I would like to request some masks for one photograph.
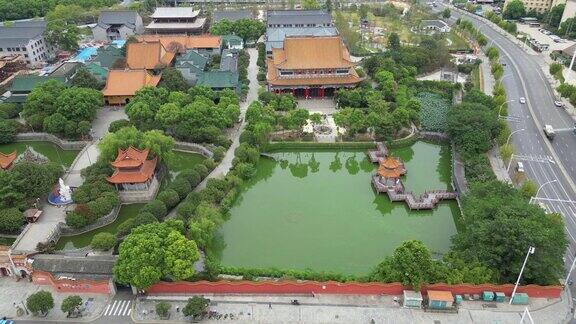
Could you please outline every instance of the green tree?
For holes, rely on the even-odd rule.
[[[15,208],[2,208],[0,211],[0,233],[17,233],[21,229],[24,222],[24,218],[22,213],[19,209]]]
[[[500,125],[495,114],[491,112],[488,108],[480,104],[464,103],[450,109],[447,119],[447,132],[451,137],[459,151],[465,156],[473,156],[488,151],[492,146],[492,142],[498,135],[500,131]]]
[[[13,121],[9,120],[2,120],[4,119],[0,120],[0,144],[5,144],[14,142],[17,133],[17,129],[16,125]]]
[[[166,206],[169,210],[170,209],[174,207],[179,203],[180,199],[179,195],[178,194],[175,190],[171,189],[166,189],[159,193],[157,199],[163,201]]]
[[[168,303],[163,301],[158,303],[155,305],[156,312],[160,317],[166,317],[169,315],[169,311],[171,307],[172,306]]]
[[[168,279],[174,281],[187,279],[194,275],[194,269],[193,265],[199,258],[199,253],[195,242],[186,239],[184,235],[168,223],[151,223],[134,228],[120,245],[118,259],[114,267],[114,275],[117,280],[122,283],[130,284],[139,289],[147,288],[162,279]]]
[[[162,73],[161,80],[158,86],[163,87],[171,91],[185,91],[190,87],[186,81],[179,70],[171,67],[167,68],[163,69]]]
[[[370,6],[369,6],[365,4],[361,4],[359,7],[359,13],[360,19],[367,19],[368,15],[368,14],[370,11]]]
[[[78,312],[82,303],[83,302],[81,297],[77,295],[70,295],[72,296],[68,296],[62,301],[61,308],[62,312],[69,314],[66,316],[70,317],[73,313]]]
[[[106,232],[103,232],[96,234],[92,239],[91,243],[91,247],[96,250],[102,251],[106,251],[111,249],[112,248],[113,248],[116,243],[116,239],[114,235],[110,233]]]
[[[549,69],[550,74],[554,76],[557,79],[561,81],[563,81],[564,80],[563,73],[562,74],[564,66],[560,63],[554,62],[555,63],[551,63]]]
[[[320,7],[320,6],[317,0],[301,0],[301,4],[302,8],[306,10],[319,9]]]
[[[535,196],[537,192],[537,185],[534,181],[527,179],[529,180],[524,181],[520,189],[520,193],[525,199],[529,199]]]
[[[100,158],[106,161],[111,161],[115,159],[119,148],[125,149],[131,146],[141,149],[149,148],[151,153],[151,154],[156,156],[162,161],[171,159],[172,154],[172,150],[174,146],[174,140],[172,137],[164,135],[161,131],[155,130],[144,132],[139,131],[133,126],[129,127],[125,127],[113,133],[106,134],[100,142],[98,146],[100,153]]]
[[[155,119],[164,129],[169,129],[179,121],[180,121],[182,113],[182,109],[177,105],[173,103],[167,103],[162,105],[156,114]]]
[[[56,112],[61,114],[68,120],[78,123],[82,121],[92,121],[96,115],[97,110],[103,105],[103,97],[101,92],[94,89],[71,87],[62,91],[56,102],[57,107]]]
[[[560,28],[558,30],[558,35],[568,38],[572,39],[576,38],[576,28],[574,25],[576,22],[576,17],[572,17],[574,18],[569,18],[560,24]]]
[[[509,2],[508,3],[504,9],[503,16],[504,18],[509,19],[517,20],[518,19],[526,16],[526,10],[524,4],[521,0],[513,0]]]
[[[181,310],[185,316],[190,316],[195,319],[199,319],[207,309],[209,305],[209,300],[199,296],[195,296],[188,299],[186,306]]]
[[[398,34],[394,32],[393,32],[389,34],[388,39],[388,46],[392,51],[396,51],[400,50],[401,46],[400,39]]]
[[[89,72],[89,70],[84,67],[80,67],[72,79],[72,85],[76,87],[89,88],[97,90],[101,90],[104,86],[103,82],[99,81],[96,77]]]
[[[30,123],[37,131],[41,129],[44,118],[56,112],[57,106],[57,100],[61,92],[64,91],[65,87],[63,83],[59,81],[51,79],[36,86],[27,97],[24,106],[23,113],[28,123]]]
[[[564,224],[561,216],[557,214],[547,214],[539,207],[529,203],[521,193],[509,184],[495,180],[481,182],[473,183],[470,190],[462,202],[463,207],[462,211],[466,218],[466,228],[453,237],[455,251],[459,253],[465,262],[473,262],[478,261],[493,269],[496,281],[503,283],[510,283],[515,281],[529,246],[537,247],[531,258],[524,271],[521,284],[555,284],[564,272],[563,256],[566,250],[567,242],[564,232]]]
[[[565,8],[565,4],[560,4],[555,6],[548,12],[546,16],[546,17],[542,20],[546,22],[548,26],[555,28],[559,27],[563,13]]]
[[[442,11],[442,17],[445,19],[449,19],[451,17],[451,13],[450,9],[447,8]]]
[[[72,52],[78,49],[78,42],[80,38],[80,32],[78,27],[73,23],[65,22],[67,21],[56,19],[58,20],[48,20],[46,27],[45,36],[48,43],[57,47],[63,50]]]
[[[32,312],[36,316],[40,315],[44,316],[47,315],[50,310],[54,307],[54,301],[51,293],[47,291],[41,290],[29,296],[26,301],[26,305],[28,310]]]

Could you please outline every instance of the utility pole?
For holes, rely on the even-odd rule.
[[[513,291],[511,296],[509,304],[512,304],[513,299],[515,295],[517,288],[521,279],[521,277],[525,268],[529,255],[534,254],[535,250],[535,248],[531,246],[530,245],[524,261],[520,272]]]

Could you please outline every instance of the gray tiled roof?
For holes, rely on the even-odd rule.
[[[32,266],[34,270],[40,270],[49,272],[56,276],[66,276],[80,279],[83,278],[110,278],[113,274],[113,268],[116,258],[115,256],[109,255],[85,257],[72,257],[60,255],[42,254],[34,255]]]
[[[276,25],[277,24],[328,24],[332,22],[332,17],[327,11],[323,10],[271,10],[267,12],[267,23]]]
[[[98,20],[98,24],[113,25],[120,25],[135,26],[138,14],[136,11],[128,10],[116,10],[118,11],[110,10],[100,11],[99,19]]]
[[[220,65],[219,67],[220,71],[229,71],[236,72],[237,70],[238,60],[238,56],[228,49],[225,49],[222,51]]]
[[[39,36],[43,34],[45,30],[46,23],[43,21],[24,21],[22,22],[16,22],[9,26],[0,26],[0,47],[12,47],[25,46],[29,40]]]
[[[272,48],[282,48],[285,37],[290,36],[333,36],[338,35],[338,30],[334,27],[314,27],[292,28],[272,28],[268,27],[266,31],[266,51],[271,51]]]
[[[251,18],[251,12],[248,10],[238,10],[234,11],[217,11],[213,12],[212,17],[212,22],[215,23],[225,19],[231,21],[236,21],[241,19],[250,18]]]

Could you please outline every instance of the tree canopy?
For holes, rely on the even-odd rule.
[[[459,151],[464,155],[473,156],[486,152],[492,147],[492,141],[498,136],[501,126],[498,121],[496,115],[485,106],[478,103],[464,103],[450,109],[447,121],[447,130]]]
[[[467,262],[481,262],[495,271],[495,279],[499,282],[509,283],[515,281],[529,246],[535,247],[536,251],[530,258],[522,278],[522,282],[546,285],[556,283],[563,273],[563,257],[567,244],[562,217],[558,214],[547,214],[537,205],[529,204],[524,196],[517,190],[510,185],[496,180],[484,182],[477,182],[472,185],[469,194],[464,197],[463,204],[463,213],[466,217],[465,230],[459,231],[453,239],[454,243],[454,250]]]
[[[140,289],[149,287],[162,279],[166,279],[174,281],[187,279],[194,275],[194,269],[193,265],[199,258],[199,253],[195,242],[187,239],[178,228],[183,228],[182,221],[174,221],[179,222],[181,226],[171,226],[173,222],[144,224],[134,229],[120,245],[118,259],[114,267],[114,276],[119,282],[129,284]]]
[[[225,19],[211,25],[210,32],[215,35],[236,35],[242,38],[244,42],[255,41],[265,32],[265,27],[264,23],[258,20],[244,18],[233,22]]]
[[[174,140],[171,136],[164,135],[162,131],[157,130],[153,130],[142,132],[137,129],[133,126],[125,127],[113,133],[109,133],[104,136],[98,145],[100,152],[100,159],[107,161],[111,161],[115,159],[119,149],[125,149],[131,146],[140,149],[149,149],[150,153],[158,157],[160,161],[169,160],[172,155],[172,150],[174,146]]]
[[[503,16],[503,17],[507,19],[511,19],[515,20],[526,16],[526,10],[524,4],[521,0],[513,0],[509,2],[508,2],[504,9]]]
[[[27,309],[35,315],[46,315],[54,306],[54,300],[51,293],[47,291],[41,290],[31,295],[27,298],[26,303]]]

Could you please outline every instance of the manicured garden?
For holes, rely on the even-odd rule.
[[[60,237],[56,245],[56,250],[65,250],[76,249],[88,246],[91,242],[93,237],[97,234],[105,232],[116,235],[120,224],[137,216],[140,209],[145,204],[132,204],[128,205],[122,205],[117,218],[113,223],[83,234],[65,237],[65,236]]]
[[[385,195],[376,193],[371,186],[371,176],[377,167],[367,159],[365,150],[307,150],[274,151],[275,161],[271,159],[260,159],[255,177],[241,186],[241,193],[230,210],[230,219],[223,224],[221,232],[225,245],[221,259],[222,265],[251,268],[273,268],[337,272],[344,274],[364,275],[405,240],[420,239],[434,252],[443,253],[450,248],[450,237],[457,232],[454,219],[458,217],[459,211],[456,202],[447,202],[430,211],[411,211],[402,203],[391,203]],[[403,181],[408,189],[420,194],[429,189],[450,189],[450,148],[422,142],[418,142],[412,146],[393,150],[393,154],[406,162],[408,173]]]
[[[16,150],[19,154],[25,151],[26,147],[30,146],[33,150],[43,155],[47,158],[52,162],[60,164],[68,168],[72,163],[79,151],[75,150],[64,150],[54,144],[49,142],[37,141],[28,141],[26,142],[16,142],[8,144],[4,144],[0,145],[0,152],[5,153],[10,153]]]

